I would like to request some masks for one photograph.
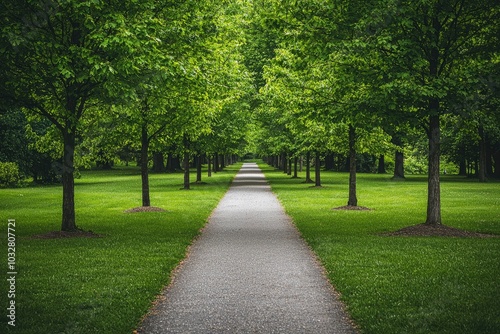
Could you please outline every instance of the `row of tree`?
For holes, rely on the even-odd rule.
[[[350,171],[349,205],[356,206],[356,165],[360,154],[369,154],[380,158],[393,152],[395,176],[404,177],[403,160],[406,151],[427,151],[429,180],[427,224],[441,224],[439,175],[441,151],[463,171],[474,163],[481,179],[500,172],[500,118],[499,114],[500,42],[500,4],[495,0],[474,1],[470,0],[264,0],[183,1],[25,0],[5,0],[0,3],[0,108],[1,138],[10,138],[0,149],[0,160],[7,161],[40,160],[41,165],[23,166],[33,174],[55,165],[63,183],[62,230],[76,230],[74,195],[75,168],[95,162],[108,166],[117,157],[127,160],[131,152],[139,155],[142,175],[142,206],[150,206],[148,175],[151,158],[160,169],[165,155],[181,156],[188,186],[189,163],[218,158],[220,154],[240,154],[247,151],[270,157],[285,157],[292,161],[302,155],[319,167],[320,156],[342,156]]]
[[[244,14],[239,1],[167,1],[145,0],[141,1],[67,0],[5,0],[0,3],[0,95],[2,99],[2,118],[12,117],[22,111],[31,145],[51,156],[58,163],[63,189],[62,231],[76,231],[74,192],[75,168],[97,160],[107,163],[119,152],[139,150],[142,174],[143,206],[149,206],[148,165],[152,152],[171,152],[184,155],[184,165],[188,168],[191,156],[205,153],[210,156],[217,153],[231,154],[238,153],[244,141],[249,118],[247,98],[252,88],[249,76],[244,66],[239,50],[244,41],[240,26]]]
[[[463,172],[474,154],[478,155],[478,169],[481,180],[485,180],[488,173],[500,173],[500,52],[500,2],[493,0],[478,1],[468,0],[387,0],[381,1],[337,0],[333,1],[309,0],[279,1],[255,1],[254,14],[256,19],[252,21],[252,49],[262,56],[251,63],[259,89],[260,150],[268,155],[295,157],[309,152],[317,157],[332,151],[347,156],[350,164],[350,181],[348,205],[356,206],[356,154],[368,152],[379,156],[393,150],[396,176],[403,176],[403,151],[409,144],[415,148],[414,135],[427,137],[428,171],[428,191],[427,224],[441,224],[440,193],[440,161],[442,149],[447,149],[450,158],[458,163]],[[473,142],[479,143],[475,152]]]

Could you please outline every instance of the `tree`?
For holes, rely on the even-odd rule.
[[[268,84],[274,86],[272,97],[283,101],[282,106],[292,111],[291,124],[297,123],[296,118],[307,124],[306,128],[310,128],[312,124],[320,124],[324,131],[298,132],[293,133],[301,142],[310,141],[315,150],[342,152],[347,145],[350,164],[349,198],[348,205],[357,207],[356,186],[356,157],[359,145],[357,132],[371,131],[382,122],[374,110],[380,106],[373,103],[373,93],[372,82],[376,76],[371,67],[371,59],[359,56],[355,51],[360,48],[358,35],[364,36],[362,32],[357,31],[356,24],[363,14],[367,14],[374,5],[369,2],[363,4],[353,1],[341,5],[337,2],[327,4],[321,1],[296,1],[293,7],[283,5],[282,10],[286,12],[284,34],[288,39],[281,41],[273,64],[267,68]],[[318,139],[320,133],[326,134],[336,127],[344,127],[346,139],[343,143],[334,137]],[[308,132],[308,138],[303,138]]]
[[[457,109],[453,108],[457,101],[463,101],[470,92],[465,87],[477,80],[459,63],[479,60],[496,50],[498,43],[498,28],[496,23],[499,19],[500,11],[498,1],[483,1],[479,2],[466,0],[444,1],[440,0],[432,1],[420,1],[388,1],[381,4],[376,15],[366,19],[365,29],[369,30],[372,35],[371,40],[376,42],[372,53],[384,60],[387,79],[383,87],[386,91],[408,96],[406,112],[410,112],[419,119],[427,134],[429,159],[428,170],[428,199],[426,225],[441,225],[440,179],[441,131],[442,116],[447,113],[459,113]],[[469,112],[464,108],[460,108],[460,112]]]
[[[98,102],[118,96],[126,95],[124,88],[128,76],[136,71],[137,61],[141,60],[140,54],[145,50],[154,50],[159,38],[151,33],[159,22],[153,13],[157,10],[154,1],[128,2],[112,1],[20,1],[6,0],[1,3],[0,11],[1,31],[1,61],[4,65],[1,73],[6,80],[1,90],[8,93],[3,98],[9,103],[15,104],[31,112],[36,113],[51,121],[59,132],[63,145],[62,164],[63,206],[61,230],[66,231],[76,231],[74,193],[75,149],[78,143],[82,119],[95,117]]]
[[[201,79],[201,84],[197,85],[197,93],[190,98],[190,102],[186,104],[187,109],[182,113],[186,125],[182,127],[184,135],[185,159],[185,176],[184,189],[189,188],[187,161],[194,153],[200,156],[203,151],[209,156],[213,155],[214,171],[224,164],[224,156],[239,153],[244,142],[248,127],[251,121],[248,112],[248,97],[252,91],[249,74],[244,66],[241,51],[244,40],[242,28],[246,21],[243,11],[245,3],[238,1],[229,1],[222,4],[216,4],[206,12],[212,27],[210,31],[213,32],[205,41],[197,62]]]

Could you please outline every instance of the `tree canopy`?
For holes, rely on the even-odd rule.
[[[276,156],[285,168],[288,161],[315,154],[318,186],[320,157],[336,157],[337,164],[349,167],[350,186],[348,204],[356,207],[356,174],[365,154],[381,158],[394,154],[394,176],[404,178],[403,155],[410,162],[418,158],[419,166],[408,169],[428,172],[427,224],[441,224],[440,187],[441,162],[444,158],[462,174],[475,170],[482,181],[500,174],[500,121],[499,114],[500,40],[500,4],[496,1],[448,0],[384,1],[336,0],[250,1],[246,0],[200,1],[5,0],[0,5],[0,94],[2,102],[0,117],[1,160],[19,162],[22,170],[36,178],[34,161],[51,160],[61,178],[63,186],[62,230],[75,230],[74,178],[76,167],[98,161],[110,161],[132,152],[139,158],[142,174],[142,206],[150,206],[148,176],[152,156],[162,153],[184,157],[185,188],[189,188],[189,166],[193,156],[218,159],[221,154],[243,154],[250,151],[261,156]]]

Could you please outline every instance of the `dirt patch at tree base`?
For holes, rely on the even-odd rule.
[[[500,237],[499,235],[488,234],[469,231],[459,229],[451,227],[444,225],[439,225],[419,224],[403,228],[394,232],[384,233],[380,235],[385,236],[407,236],[409,237],[416,236],[429,237],[427,236],[448,237],[471,238],[496,238]]]
[[[33,239],[52,239],[75,238],[98,238],[102,237],[102,235],[95,233],[91,231],[75,230],[77,231],[52,231],[47,233],[36,235],[31,236],[30,238]]]
[[[137,207],[129,209],[124,211],[124,213],[128,213],[145,212],[165,212],[167,211],[163,209],[158,207],[150,206],[140,206],[142,207]]]
[[[371,211],[372,209],[362,206],[357,206],[348,205],[344,206],[338,207],[331,209],[334,210],[345,210],[362,211]]]

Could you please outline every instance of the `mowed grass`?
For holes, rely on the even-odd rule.
[[[500,238],[388,237],[379,234],[425,222],[427,181],[425,176],[408,176],[406,181],[392,181],[389,175],[358,174],[358,205],[369,207],[373,211],[335,211],[331,208],[347,205],[348,187],[348,173],[321,172],[323,188],[314,188],[302,183],[305,174],[299,174],[303,179],[294,179],[266,165],[260,164],[273,189],[305,239],[321,260],[332,283],[340,293],[353,319],[359,326],[362,333],[500,333]],[[500,235],[500,183],[494,181],[486,183],[446,175],[442,180],[442,215],[444,224],[467,230]]]
[[[78,227],[103,235],[99,238],[33,239],[31,236],[60,230],[62,191],[61,186],[51,186],[10,189],[0,189],[1,246],[0,255],[4,278],[7,272],[7,219],[16,219],[16,318],[15,327],[7,325],[7,280],[2,278],[1,291],[0,333],[132,333],[163,287],[169,283],[171,272],[185,256],[186,250],[206,222],[210,214],[229,187],[230,182],[241,165],[237,164],[208,178],[203,176],[205,184],[192,186],[192,190],[182,190],[183,174],[150,174],[151,204],[169,211],[157,212],[123,213],[125,209],[141,206],[141,184],[139,170],[135,168],[124,168],[107,171],[83,171],[81,179],[76,180],[76,214]]]

